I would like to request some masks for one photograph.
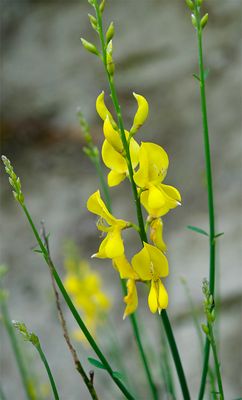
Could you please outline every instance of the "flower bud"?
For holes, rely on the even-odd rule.
[[[135,98],[138,104],[138,108],[136,113],[134,117],[133,125],[130,131],[131,136],[132,135],[136,133],[139,128],[143,125],[147,118],[148,117],[149,107],[147,100],[142,96],[135,93],[133,93],[133,95]]]
[[[209,329],[207,325],[203,324],[201,326],[204,333],[207,335],[209,334]]]
[[[97,31],[97,20],[93,15],[89,14],[88,15],[90,22],[91,25],[94,30]]]
[[[191,18],[192,24],[196,29],[197,27],[197,22],[196,18],[194,14],[191,14]]]
[[[113,119],[113,118],[111,114],[107,108],[104,101],[104,91],[102,91],[100,95],[97,97],[96,104],[96,108],[97,112],[102,120],[105,121],[106,117],[108,116],[111,122]]]
[[[192,10],[194,9],[194,4],[192,0],[185,0],[188,7]]]
[[[202,18],[200,24],[202,29],[205,27],[208,21],[208,13],[206,13]]]
[[[114,25],[112,21],[111,24],[110,24],[106,33],[106,37],[107,43],[111,42],[109,41],[112,40],[114,33]]]
[[[112,55],[109,53],[107,53],[107,67],[108,73],[112,76],[114,75],[115,67],[115,65],[113,61]]]
[[[99,9],[101,13],[102,14],[104,10],[106,2],[106,0],[102,0],[101,5],[100,3]]]
[[[82,43],[85,49],[90,52],[94,54],[99,56],[100,55],[96,47],[96,46],[82,38],[81,39]]]

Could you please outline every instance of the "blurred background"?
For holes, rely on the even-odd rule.
[[[82,257],[88,260],[97,249],[99,241],[94,218],[86,209],[86,200],[99,186],[94,168],[82,151],[83,142],[75,109],[80,106],[90,124],[95,143],[100,147],[103,141],[102,124],[95,110],[95,99],[102,90],[108,91],[101,62],[81,47],[80,36],[93,42],[97,39],[89,24],[87,14],[92,11],[87,1],[1,0],[1,152],[10,158],[21,180],[27,204],[38,227],[43,219],[50,236],[51,253],[60,274],[64,276],[65,243],[70,240],[76,243]],[[168,247],[170,275],[166,281],[170,300],[168,312],[171,318],[193,398],[197,397],[201,367],[199,344],[190,314],[186,292],[179,278],[185,277],[195,304],[203,321],[201,304],[202,300],[201,282],[208,274],[208,243],[206,237],[190,231],[185,227],[190,224],[208,230],[208,222],[199,91],[198,83],[191,75],[198,71],[196,39],[187,8],[181,0],[115,0],[108,1],[104,16],[107,24],[113,19],[115,25],[114,54],[116,65],[116,82],[126,127],[130,127],[137,106],[131,92],[140,93],[148,99],[150,106],[149,118],[137,136],[137,140],[154,141],[163,146],[168,153],[171,162],[165,183],[178,187],[182,195],[182,205],[164,217],[164,237]],[[217,231],[226,233],[218,241],[218,289],[221,296],[219,324],[220,334],[219,346],[226,400],[241,397],[241,291],[242,287],[241,270],[241,171],[242,141],[241,96],[242,90],[241,66],[242,0],[212,0],[204,3],[209,16],[209,22],[204,32],[205,65],[210,71],[207,80],[208,112],[211,140],[217,225]],[[57,316],[48,271],[41,257],[33,251],[35,241],[20,208],[13,199],[4,170],[1,165],[1,262],[10,268],[3,285],[9,292],[8,306],[12,319],[24,321],[30,329],[38,334],[51,366],[62,400],[88,399],[89,395],[75,370],[64,341]],[[114,337],[125,357],[124,363],[129,379],[136,384],[139,399],[146,400],[150,397],[128,319],[122,320],[124,306],[118,278],[109,261],[91,260],[91,267],[102,276],[104,292],[111,298],[112,308],[109,313]],[[1,323],[1,386],[8,399],[26,399],[6,332]],[[148,310],[146,290],[141,288],[138,314],[149,359],[155,366],[155,380],[160,381],[157,357],[159,346],[159,328],[157,320]],[[114,214],[124,219],[135,218],[129,186],[126,182],[111,190]],[[19,341],[34,379],[44,387],[47,379],[37,354],[30,344]],[[95,374],[96,387],[101,399],[109,400],[122,398],[112,381],[101,371]],[[98,341],[106,355],[113,357],[112,342],[103,325],[98,334]],[[93,354],[87,347],[77,343],[79,354],[86,368],[91,368],[86,359]],[[126,237],[126,245],[131,255],[134,247],[131,235]],[[73,330],[76,326],[70,314],[65,310],[69,328]],[[53,398],[47,391],[43,398]],[[182,398],[177,387],[177,400]]]

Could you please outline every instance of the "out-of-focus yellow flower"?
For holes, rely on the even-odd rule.
[[[91,333],[94,335],[98,326],[102,324],[105,319],[105,317],[111,306],[110,298],[103,292],[101,278],[98,273],[91,270],[90,266],[86,261],[82,260],[81,261],[70,255],[65,259],[65,265],[67,272],[64,281],[64,285],[78,310],[82,313],[82,316]],[[73,335],[78,340],[84,340],[85,338],[80,330],[76,330]]]
[[[139,169],[134,175],[135,182],[141,189],[141,201],[151,217],[158,218],[166,213],[173,208],[180,204],[181,200],[180,194],[176,188],[166,185],[162,183],[166,175],[169,163],[167,154],[163,148],[155,143],[143,142],[141,145],[139,155]]]
[[[150,309],[153,314],[158,310],[160,312],[168,306],[168,295],[166,290],[160,279],[166,277],[169,271],[168,262],[164,254],[156,247],[146,243],[144,243],[143,249],[132,258],[132,266],[142,281],[151,281],[151,285],[149,294],[148,299],[148,304]]]
[[[159,249],[163,252],[166,252],[167,248],[167,247],[163,239],[163,223],[161,219],[162,218],[154,218],[150,223],[150,239],[158,249]]]
[[[127,284],[127,294],[124,298],[124,302],[126,303],[126,307],[124,312],[123,319],[127,318],[125,317],[133,313],[136,309],[138,305],[138,298],[135,280],[133,279],[128,279]]]
[[[135,113],[133,124],[131,129],[130,132],[132,135],[136,133],[139,128],[143,125],[147,118],[148,117],[149,107],[147,100],[142,96],[138,94],[134,93],[133,94],[133,95],[137,101],[138,105],[138,108],[136,114]]]
[[[124,220],[115,218],[108,210],[100,196],[100,192],[96,191],[95,193],[90,196],[87,202],[87,207],[89,211],[99,216],[100,218],[97,224],[97,228],[101,231],[107,233],[107,235],[101,243],[98,252],[91,257],[106,258],[113,258],[122,256],[124,253],[124,246],[123,241],[121,235],[122,230],[129,227],[130,223]]]

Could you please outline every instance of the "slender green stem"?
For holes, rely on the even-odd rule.
[[[143,218],[141,205],[133,175],[134,174],[131,159],[129,148],[129,145],[126,139],[122,115],[114,83],[114,78],[110,74],[107,67],[107,58],[106,45],[103,32],[102,18],[97,1],[98,0],[94,0],[94,5],[96,13],[98,30],[101,43],[103,61],[108,81],[112,99],[118,121],[118,124],[125,153],[129,175],[136,208],[137,218],[139,226],[139,233],[142,244],[147,241],[147,237]],[[173,334],[172,329],[170,325],[168,316],[165,310],[162,311],[164,316],[163,321],[166,333],[166,335],[171,334],[172,336],[168,339],[178,375],[182,390],[187,396],[183,398],[187,400],[191,398],[190,397],[184,373],[175,340]],[[152,384],[151,388],[154,399],[158,398],[157,397],[157,391],[152,380]]]
[[[40,345],[39,344],[36,348],[43,362],[47,372],[51,386],[54,396],[55,400],[59,400],[59,397],[55,382],[49,366],[48,362],[42,349]]]
[[[161,355],[161,368],[164,381],[164,382],[166,386],[167,393],[169,393],[171,397],[171,399],[175,400],[176,399],[175,390],[170,362],[168,351],[167,342],[167,340],[165,336],[165,333],[162,329],[161,334],[161,344],[162,348]]]
[[[209,332],[213,354],[214,358],[215,366],[216,373],[218,386],[220,394],[220,400],[224,400],[224,396],[222,380],[220,370],[220,366],[218,358],[216,343],[214,335],[213,330],[212,324],[209,324]]]
[[[201,107],[203,126],[203,130],[204,148],[206,169],[207,187],[208,201],[209,219],[210,233],[209,237],[210,253],[209,283],[210,292],[214,297],[215,285],[215,222],[214,209],[213,192],[212,171],[210,150],[209,135],[207,113],[205,83],[204,68],[203,57],[202,34],[200,7],[197,1],[195,1],[194,16],[195,14],[197,29],[196,27],[198,46],[198,53],[199,71],[200,87]],[[206,341],[204,351],[203,369],[199,393],[199,400],[202,400],[205,392],[206,380],[208,370],[210,347],[210,342],[206,337]]]
[[[177,347],[175,339],[173,333],[168,316],[167,315],[166,310],[162,310],[161,314],[161,318],[165,329],[166,334],[170,347],[175,365],[179,379],[184,400],[190,400],[190,396],[186,380],[181,361]]]
[[[52,261],[49,259],[48,252],[43,243],[34,224],[30,215],[25,205],[22,205],[23,210],[28,220],[33,232],[36,239],[39,245],[40,249],[47,264],[51,269],[56,283],[65,300],[65,301],[77,323],[81,329],[89,343],[100,360],[108,373],[127,399],[133,400],[133,397],[126,388],[123,384],[113,373],[113,371],[110,365],[93,338],[87,328],[74,305],[65,288]]]
[[[27,372],[24,363],[15,332],[10,319],[6,303],[3,301],[1,306],[3,318],[8,334],[12,347],[21,378],[22,382],[26,395],[29,400],[33,400],[33,397],[30,392],[29,387],[29,380]]]

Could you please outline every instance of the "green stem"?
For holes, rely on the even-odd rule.
[[[42,349],[40,345],[36,346],[35,346],[43,362],[47,372],[52,389],[54,396],[55,400],[59,400],[59,397],[55,382],[49,366],[48,362]]]
[[[213,353],[215,365],[215,368],[217,377],[217,381],[220,394],[220,400],[224,400],[224,396],[222,380],[220,370],[220,366],[218,358],[217,349],[214,335],[213,330],[213,328],[211,324],[209,324],[209,333],[211,340],[211,345]]]
[[[162,361],[161,362],[161,369],[163,377],[167,392],[171,395],[171,399],[175,400],[176,399],[175,390],[170,362],[169,357],[167,345],[167,340],[164,334],[163,329],[161,332],[161,344],[162,348],[161,357]]]
[[[52,261],[49,259],[48,252],[43,243],[34,224],[30,215],[25,205],[22,205],[23,210],[28,220],[33,232],[36,239],[38,243],[44,258],[47,264],[51,269],[56,283],[65,300],[65,301],[77,323],[81,329],[85,336],[91,346],[108,373],[127,399],[134,400],[133,396],[129,392],[119,379],[113,375],[113,371],[110,365],[93,338],[87,328],[74,305],[65,288]]]
[[[99,35],[101,43],[103,61],[108,81],[112,99],[118,121],[118,124],[125,153],[131,185],[135,203],[138,223],[139,225],[139,235],[143,246],[143,242],[147,242],[147,237],[143,218],[141,205],[136,186],[133,176],[133,170],[129,148],[129,145],[126,139],[124,128],[122,115],[120,106],[119,104],[113,77],[110,74],[107,67],[107,60],[106,45],[104,37],[103,30],[102,19],[97,0],[94,0],[94,5],[96,13]],[[168,338],[169,343],[175,364],[182,390],[186,395],[184,398],[186,400],[190,399],[190,397],[184,373],[176,344],[170,324],[168,316],[165,310],[163,310],[164,320],[165,318],[166,323],[163,321],[166,333],[166,335],[171,334],[172,336]],[[154,384],[152,379],[152,386],[150,385],[151,389],[154,399],[157,399],[157,391]],[[169,326],[169,329],[166,328]]]
[[[23,361],[22,356],[17,340],[8,312],[7,306],[3,300],[2,305],[2,312],[3,318],[8,334],[12,347],[21,378],[22,382],[26,395],[29,400],[33,400],[33,398],[29,390],[29,381],[27,372]]]
[[[163,323],[166,334],[170,347],[175,365],[179,379],[181,388],[183,395],[184,400],[190,400],[190,396],[186,380],[181,361],[176,343],[170,323],[166,310],[162,310],[161,314],[161,318]]]
[[[196,0],[194,10],[197,26],[198,56],[199,68],[201,107],[203,126],[203,132],[204,148],[206,169],[207,187],[208,200],[209,218],[210,233],[209,238],[210,254],[209,285],[210,291],[214,298],[215,284],[215,222],[214,209],[213,192],[212,171],[210,149],[208,125],[207,112],[206,99],[205,82],[203,58],[202,33],[202,28],[200,22],[201,18],[200,13],[200,8]],[[204,395],[209,362],[210,344],[208,338],[206,338],[204,352],[203,369],[198,399],[202,400]]]

